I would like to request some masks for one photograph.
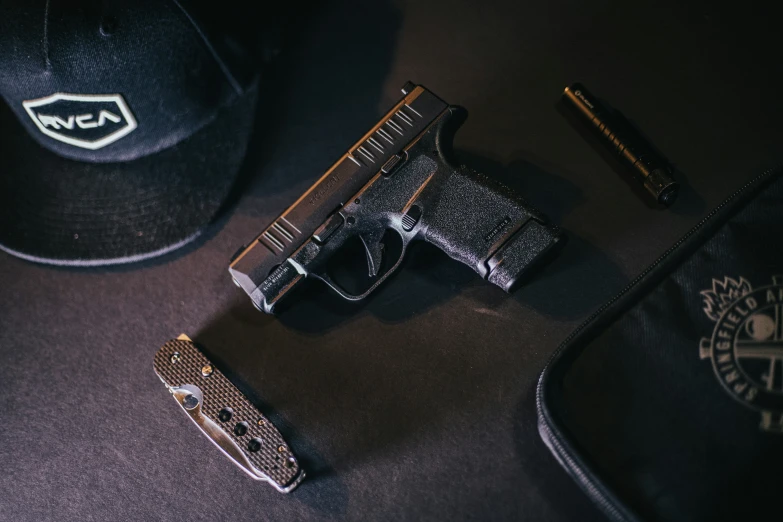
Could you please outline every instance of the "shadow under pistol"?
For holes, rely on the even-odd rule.
[[[548,224],[546,218],[508,188],[482,174],[452,163],[452,142],[455,133],[468,114],[460,107],[449,105],[425,88],[408,82],[402,89],[404,97],[305,193],[247,246],[242,247],[232,259],[229,271],[236,285],[245,291],[259,310],[271,313],[279,302],[307,278],[320,279],[346,300],[362,300],[399,268],[408,245],[415,240],[424,240],[436,246],[452,258],[469,266],[483,278],[509,292],[519,283],[524,272],[543,258],[562,238],[558,228]],[[327,274],[327,262],[351,239],[359,236],[366,251],[371,281],[369,288],[356,295],[345,290]],[[385,271],[381,271],[384,259],[383,237],[387,230],[396,231],[402,242],[399,258]]]

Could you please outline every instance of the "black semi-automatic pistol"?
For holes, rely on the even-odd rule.
[[[408,82],[402,89],[404,97],[305,193],[247,246],[242,247],[232,259],[229,270],[236,285],[245,291],[259,310],[271,313],[282,299],[308,278],[320,279],[346,300],[360,300],[371,293],[399,267],[409,244],[415,240],[424,240],[439,248],[452,258],[469,266],[483,278],[509,292],[514,288],[525,271],[537,262],[561,240],[558,228],[547,224],[546,218],[505,186],[463,166],[453,166],[452,142],[456,129],[466,120],[467,112],[460,107],[449,105],[425,88]],[[366,251],[370,280],[368,288],[360,292],[348,292],[327,273],[328,262],[347,242],[359,237]],[[393,264],[384,259],[384,236],[388,230],[396,231],[402,241],[398,259]]]

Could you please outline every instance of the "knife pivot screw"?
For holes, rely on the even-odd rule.
[[[202,367],[201,372],[202,376],[207,377],[209,377],[214,371],[214,369],[212,365],[208,364]]]
[[[355,224],[356,221],[354,217],[353,216],[349,216],[346,220],[346,221],[348,225],[351,225]]]
[[[256,452],[260,450],[262,445],[261,439],[255,438],[251,439],[248,443],[247,449],[251,452]]]
[[[181,357],[180,353],[179,352],[175,352],[171,355],[170,360],[170,362],[173,364],[179,361]]]
[[[198,406],[199,402],[198,398],[191,394],[189,394],[184,398],[183,403],[184,408],[188,410],[192,410]]]

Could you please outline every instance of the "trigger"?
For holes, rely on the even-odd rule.
[[[383,256],[383,244],[381,243],[385,230],[381,229],[372,232],[363,234],[360,236],[366,251],[369,270],[369,276],[373,277],[377,276],[380,270]]]

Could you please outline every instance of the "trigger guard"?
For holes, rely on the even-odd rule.
[[[312,276],[320,280],[328,286],[339,295],[345,299],[351,301],[358,301],[364,299],[372,292],[400,267],[404,258],[408,244],[404,237],[400,256],[393,266],[388,270],[362,294],[356,295],[351,294],[345,290],[335,282],[331,278],[328,274],[311,272]]]

